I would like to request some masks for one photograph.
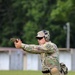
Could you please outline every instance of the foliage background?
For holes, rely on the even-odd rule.
[[[75,48],[75,40],[74,42],[75,34],[75,28],[74,23],[75,25],[75,0],[8,0],[10,1],[6,0],[0,0],[0,46],[3,47],[7,47],[14,46],[11,44],[13,43],[9,41],[11,37],[17,37],[21,38],[24,43],[28,43],[32,44],[30,43],[38,44],[36,38],[35,39],[36,34],[39,30],[46,29],[50,31],[51,39],[52,42],[56,43],[58,47],[66,47],[66,30],[64,30],[64,26],[66,26],[66,23],[69,22],[70,24],[70,46],[71,48]]]

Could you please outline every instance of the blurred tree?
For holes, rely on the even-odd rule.
[[[66,32],[62,29],[64,26],[64,24],[65,26],[67,22],[70,22],[70,31],[71,29],[70,33],[71,37],[70,35],[70,41],[71,39],[70,43],[70,47],[73,47],[74,49],[75,45],[74,47],[75,43],[74,40],[75,36],[74,33],[75,35],[74,30],[75,27],[74,26],[75,20],[74,22],[75,18],[75,1],[73,0],[57,0],[56,8],[52,10],[51,15],[50,13],[51,19],[51,23],[55,25],[60,25],[60,27],[63,27],[58,29],[61,29],[60,32],[61,33],[59,37],[59,35],[56,36],[58,37],[53,40],[55,42],[54,40],[56,39],[56,42],[59,46],[59,42],[63,44],[60,46],[61,47],[66,47],[66,45],[64,45],[66,42],[65,43],[66,39]],[[74,27],[74,28],[73,29],[73,27]],[[57,33],[56,32],[56,34],[57,34]]]
[[[58,47],[66,47],[66,30],[63,29],[63,28],[66,23],[66,22],[70,22],[71,28],[71,47],[74,47],[75,44],[74,39],[75,35],[73,34],[75,34],[74,29],[75,29],[74,25],[75,21],[74,22],[75,18],[75,1],[73,0],[9,0],[11,1],[4,0],[0,0],[0,46],[5,46],[9,47],[7,46],[12,46],[11,42],[8,40],[12,37],[17,37],[21,38],[24,43],[36,43],[37,45],[37,40],[35,39],[36,33],[40,30],[44,29],[48,29],[50,31],[51,39],[52,41],[58,45]]]

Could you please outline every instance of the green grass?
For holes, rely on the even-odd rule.
[[[0,75],[42,75],[41,71],[0,71]],[[71,71],[67,74],[70,75],[75,75],[75,72],[73,71]]]

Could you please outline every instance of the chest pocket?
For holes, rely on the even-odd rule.
[[[45,58],[46,53],[45,55],[45,53],[41,53],[41,58]]]

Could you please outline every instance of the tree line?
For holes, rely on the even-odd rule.
[[[38,44],[36,38],[35,39],[36,34],[39,30],[46,29],[50,31],[50,38],[52,42],[56,43],[58,47],[64,47],[62,48],[66,47],[66,40],[67,30],[68,29],[64,29],[64,25],[65,27],[66,28],[66,23],[69,22],[70,24],[70,46],[71,48],[75,48],[75,40],[74,42],[75,34],[75,25],[74,27],[75,21],[75,0],[8,0],[10,1],[6,0],[0,0],[0,46],[3,47],[12,47],[13,45],[11,41],[10,43],[10,38],[13,37],[17,37],[21,39],[25,43],[30,44],[35,43],[33,44]]]

